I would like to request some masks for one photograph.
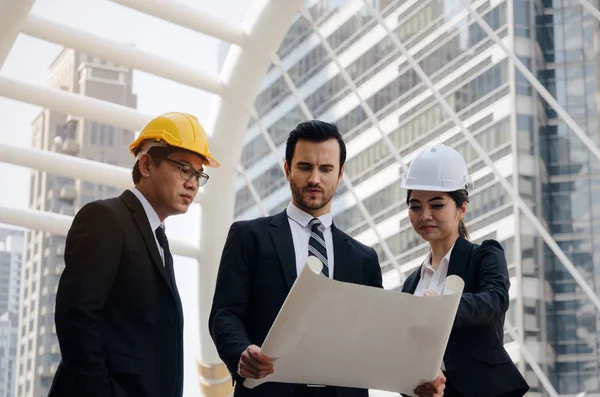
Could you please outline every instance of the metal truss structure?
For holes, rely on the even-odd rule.
[[[222,166],[212,172],[213,183],[208,184],[196,201],[203,207],[200,238],[196,245],[185,241],[172,241],[173,253],[199,259],[199,286],[200,322],[205,325],[210,307],[221,250],[229,227],[234,218],[235,183],[239,174],[243,177],[262,214],[268,214],[256,189],[239,164],[246,127],[251,117],[254,121],[268,145],[272,155],[281,163],[277,148],[254,109],[254,101],[269,65],[274,64],[305,117],[312,120],[313,115],[276,54],[280,44],[295,17],[305,18],[328,55],[334,63],[370,121],[375,127],[401,169],[405,169],[407,164],[380,125],[376,116],[314,21],[301,0],[272,0],[256,1],[243,24],[238,27],[180,3],[155,0],[110,0],[124,6],[216,38],[232,44],[222,70],[217,74],[207,73],[132,47],[62,25],[31,14],[32,0],[1,2],[0,7],[0,67],[3,63],[19,33],[25,34],[78,50],[217,95],[215,110],[206,126],[208,131],[215,131],[211,143],[212,152],[217,154]],[[541,222],[506,179],[412,55],[369,0],[364,0],[363,6],[385,31],[399,51],[484,162],[490,168],[523,215],[532,225],[596,308],[600,311],[600,299],[586,280],[578,271]],[[152,116],[126,107],[72,93],[37,86],[0,76],[0,95],[94,121],[134,131],[139,130]],[[0,161],[67,177],[125,189],[130,187],[130,170],[66,155],[2,144],[0,148]],[[459,0],[463,7],[498,47],[504,51],[511,62],[592,154],[600,160],[600,149],[519,59],[514,52],[477,13],[469,0]],[[0,222],[65,235],[73,217],[46,212],[0,207]],[[353,196],[362,215],[374,232],[381,247],[396,270],[403,273],[384,238],[378,232],[372,216],[360,200],[350,179],[346,176],[342,181]],[[199,360],[201,369],[219,365],[220,361],[205,327],[201,327]],[[522,342],[522,335],[510,334],[519,344],[523,355],[550,395],[558,396],[548,379]],[[579,4],[600,21],[600,12],[585,0],[578,0]],[[206,381],[225,384],[228,377],[224,377]]]

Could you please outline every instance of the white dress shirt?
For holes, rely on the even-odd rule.
[[[157,239],[156,234],[156,229],[161,226],[164,227],[159,218],[156,212],[149,202],[145,197],[137,188],[133,187],[134,188],[129,189],[138,199],[142,205],[144,209],[152,230],[152,234],[154,238],[156,245],[164,266],[164,253],[162,248]]]
[[[431,289],[442,295],[444,291],[447,274],[451,255],[454,246],[454,244],[442,259],[436,271],[431,264],[431,258],[432,254],[430,250],[423,262],[420,271],[420,279],[415,290],[414,295],[419,296],[423,296],[424,292]]]
[[[431,264],[431,259],[432,255],[431,250],[427,255],[424,260],[420,270],[420,279],[415,290],[414,295],[419,296],[424,296],[425,291],[429,290],[433,290],[441,295],[443,294],[451,255],[454,246],[454,244],[442,259],[436,271]],[[445,364],[442,360],[441,369],[445,372]]]
[[[308,257],[308,248],[311,231],[309,223],[314,217],[298,208],[290,202],[286,210],[291,231],[296,259],[296,264],[297,276],[302,270]],[[333,278],[334,266],[334,261],[333,242],[331,229],[332,223],[332,215],[329,213],[318,217],[321,223],[319,227],[323,234],[326,243],[328,267],[329,271],[329,278]]]

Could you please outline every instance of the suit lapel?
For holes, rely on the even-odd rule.
[[[447,276],[456,275],[464,279],[469,260],[472,243],[463,238],[459,237],[456,242],[452,251],[448,268]],[[415,273],[406,280],[401,291],[413,294],[414,293],[419,282],[421,273],[420,270],[423,265],[421,265]]]
[[[415,291],[418,284],[420,280],[420,276],[421,272],[420,270],[422,265],[415,271],[414,276],[410,277],[406,280],[403,286],[402,291],[407,293],[414,294]]]
[[[289,290],[295,282],[297,276],[296,263],[296,259],[292,236],[286,211],[284,211],[274,216],[271,222],[270,233],[276,251],[279,259],[288,288]]]
[[[170,285],[167,276],[155,239],[154,234],[149,223],[146,213],[142,205],[134,194],[127,189],[120,197],[132,211],[132,217],[144,240],[147,248],[151,255],[152,261],[157,269],[161,273],[168,285]]]
[[[453,249],[451,254],[447,276],[454,275],[458,276],[464,280],[465,278],[466,272],[470,257],[471,249],[473,245],[467,240],[463,238],[459,237],[456,242]]]
[[[357,258],[352,256],[352,248],[348,241],[348,236],[337,229],[333,223],[331,227],[334,255],[333,278],[338,281],[360,283],[362,282],[360,275],[361,274],[356,272],[357,268]]]

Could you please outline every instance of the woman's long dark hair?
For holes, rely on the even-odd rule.
[[[469,202],[469,198],[467,190],[463,189],[450,192],[446,192],[456,204],[457,208],[461,208],[464,202]],[[467,229],[462,219],[459,221],[458,230],[459,236],[468,240],[470,237]],[[407,198],[406,202],[408,205],[412,190],[408,190]]]

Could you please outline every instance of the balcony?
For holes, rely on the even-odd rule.
[[[64,265],[60,264],[59,264],[55,266],[55,275],[61,275],[64,267]]]
[[[58,135],[54,140],[53,146],[52,147],[52,151],[59,153],[74,155],[78,154],[79,150],[79,143],[74,139],[68,138],[64,139]]]
[[[58,213],[61,214],[70,216],[74,216],[75,212],[74,207],[70,206],[64,206],[59,209]]]
[[[557,355],[555,350],[554,349],[550,344],[546,344],[545,348],[546,352],[546,362],[549,366],[550,368],[554,368],[557,359]]]
[[[65,186],[60,189],[59,195],[60,199],[69,200],[73,200],[77,197],[78,193],[74,186]]]
[[[41,377],[52,377],[55,375],[58,365],[56,364],[52,364],[48,366],[45,366],[41,365],[37,367],[37,375]]]
[[[77,131],[79,122],[79,117],[67,116],[67,120],[63,125],[64,137],[68,138],[74,139],[77,135]]]
[[[79,152],[79,143],[73,139],[66,139],[62,144],[62,152],[66,154],[75,155]]]
[[[62,148],[64,141],[62,137],[58,136],[54,138],[54,142],[53,142],[51,150],[55,152],[60,153],[62,152]]]
[[[55,374],[58,368],[58,364],[56,363],[49,365],[49,372],[52,374],[49,376],[53,377]]]

